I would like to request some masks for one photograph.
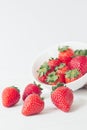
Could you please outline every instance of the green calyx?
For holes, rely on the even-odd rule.
[[[42,100],[44,100],[44,97],[41,97]]]
[[[41,88],[41,84],[38,84],[34,81],[33,83],[41,89],[39,90],[43,90],[43,88]]]
[[[78,49],[74,51],[74,56],[87,56],[87,49],[82,50],[81,48],[80,50]]]
[[[55,82],[58,78],[58,77],[54,71],[50,73],[47,77],[47,82]]]
[[[39,76],[44,76],[42,75],[46,74],[47,71],[51,69],[50,68],[47,63],[48,62],[46,62],[42,64],[37,72],[39,73]]]
[[[63,47],[58,47],[58,51],[63,52],[67,50],[68,50],[69,46],[65,46]]]
[[[59,82],[56,86],[52,86],[52,91],[53,91],[59,87],[64,86],[65,86],[64,83]]]
[[[51,57],[49,60],[49,61],[53,60],[57,60],[59,58],[55,58]]]
[[[67,65],[65,63],[61,63],[59,66],[55,67],[55,70],[61,69]]]
[[[50,62],[50,60],[54,60],[54,58],[52,56],[49,60]]]
[[[21,91],[17,88],[19,87],[13,86],[10,87],[14,88],[19,92]]]
[[[67,71],[65,76],[68,78],[72,79],[73,78],[77,78],[78,77],[80,73],[77,69],[75,69]]]

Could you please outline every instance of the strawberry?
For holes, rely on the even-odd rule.
[[[54,71],[50,73],[49,73],[47,77],[47,83],[51,85],[55,85],[59,82],[64,82],[65,81],[64,76],[63,74],[56,74],[56,72]]]
[[[46,62],[42,64],[38,70],[39,71],[37,71],[40,77],[44,75],[46,75],[46,74],[50,69],[50,67],[49,67],[47,62]]]
[[[46,82],[47,78],[47,76],[45,75],[41,76],[38,76],[38,80],[43,83],[47,84],[47,80]]]
[[[40,113],[44,108],[44,102],[40,97],[38,94],[33,93],[33,94],[28,95],[24,102],[22,109],[22,114],[26,116],[28,116]]]
[[[37,72],[38,74],[38,80],[43,83],[47,83],[46,84],[48,83],[46,82],[48,73],[51,71],[49,65],[48,67],[48,63],[46,62],[44,63],[40,66],[40,67]]]
[[[48,64],[51,69],[53,69],[60,64],[60,60],[58,58],[54,59],[55,58],[51,58],[50,60],[49,58]]]
[[[77,56],[73,58],[72,59],[69,64],[69,65],[71,69],[77,69],[83,74],[85,74],[87,71],[87,57],[85,56]]]
[[[58,48],[59,52],[58,58],[63,62],[67,64],[72,58],[74,55],[74,51],[70,48],[68,47],[70,46],[65,46],[61,48],[60,47]]]
[[[47,74],[41,75],[43,76],[38,75],[38,80],[43,83],[48,84],[47,81],[47,77],[52,71],[53,70],[49,70],[45,73]]]
[[[7,87],[3,90],[2,95],[2,103],[5,107],[9,107],[14,106],[17,102],[18,104],[18,102],[20,98],[20,93],[18,88],[14,86],[10,86],[12,87]]]
[[[80,73],[81,72],[76,69],[72,69],[74,70],[70,70],[66,72],[65,78],[65,82],[68,83],[73,81],[81,77],[83,75]]]
[[[40,86],[40,84],[37,85],[34,81],[34,83],[31,83],[26,86],[23,92],[22,99],[25,100],[25,98],[29,95],[33,93],[35,93],[39,95],[41,95],[42,91],[41,93],[42,89]]]
[[[58,84],[57,86],[53,87],[52,86],[53,92],[51,94],[51,99],[54,105],[61,110],[65,112],[71,111],[70,110],[71,106],[73,102],[73,96],[74,98],[72,90],[70,88],[66,87],[62,84]]]
[[[55,68],[57,74],[65,74],[66,72],[67,70],[68,72],[69,68],[65,63],[61,63],[60,65]]]

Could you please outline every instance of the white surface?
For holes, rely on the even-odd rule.
[[[26,117],[21,114],[22,103],[21,99],[19,104],[15,107],[8,109],[3,107],[1,101],[1,93],[4,87],[8,86],[13,84],[19,86],[21,94],[26,84],[33,81],[32,72],[32,67],[33,61],[38,54],[45,49],[51,45],[53,45],[59,42],[74,41],[87,42],[87,1],[85,0],[43,0],[45,1],[39,0],[14,0],[16,1],[7,0],[0,1],[0,130],[25,130],[23,129],[42,130],[46,129],[49,130],[57,129],[64,130],[77,129],[81,130],[83,129],[87,129],[87,124],[86,126],[87,118],[86,114],[87,112],[87,90],[80,90],[75,93],[75,100],[70,113],[64,113],[60,111],[55,109],[49,98],[46,98],[45,102],[45,108],[42,114],[30,117]],[[44,89],[44,94],[46,92]]]

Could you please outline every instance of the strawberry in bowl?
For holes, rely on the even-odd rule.
[[[87,50],[84,48],[87,48],[87,46],[85,43],[84,46],[80,42],[79,44],[81,45],[77,46],[76,47],[76,42],[75,44],[71,42],[72,43],[63,43],[53,47],[49,49],[43,53],[42,54],[36,61],[34,64],[33,68],[33,72],[34,78],[45,86],[45,87],[53,89],[52,88],[52,86],[56,85],[60,82],[67,84],[68,87],[71,87],[72,90],[76,90],[82,87],[86,84],[87,62]],[[79,83],[76,82],[78,81]],[[84,81],[83,79],[84,77]],[[81,78],[81,82],[80,80]],[[50,58],[51,57],[53,58]]]

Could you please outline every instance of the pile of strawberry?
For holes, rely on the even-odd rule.
[[[73,103],[74,95],[72,90],[63,84],[71,82],[77,79],[83,75],[87,72],[87,50],[74,50],[67,46],[62,47],[64,48],[58,48],[59,52],[58,57],[54,59],[52,58],[48,61],[44,63],[40,67],[37,72],[38,72],[38,80],[44,83],[49,84],[52,86],[52,91],[50,94],[50,98],[52,102],[56,107],[64,112],[69,112]],[[43,99],[42,97],[41,99],[42,89],[42,88],[34,82],[35,83],[31,83],[26,86],[22,94],[23,105],[22,106],[21,113],[26,116],[35,115],[33,114],[38,114],[43,111],[44,107],[45,107],[45,103]],[[14,86],[9,86],[11,87],[6,87],[2,92],[2,102],[3,106],[8,108],[11,107],[15,106],[19,101],[21,97],[20,92],[18,88]]]
[[[21,112],[24,116],[28,116],[38,114],[42,112],[45,106],[45,103],[43,98],[41,98],[42,90],[42,88],[34,82],[35,83],[31,83],[26,86],[23,92],[22,97],[23,103],[22,107]],[[72,104],[73,102],[73,97],[74,99],[73,93],[71,89],[65,86],[63,85],[65,84],[60,83],[58,84],[56,84],[58,85],[54,87],[53,86],[52,91],[50,95],[50,98],[53,103],[56,107],[57,108],[63,111],[64,112],[69,112]],[[19,101],[21,97],[20,92],[18,88],[14,86],[9,86],[11,87],[6,87],[2,92],[2,102],[3,106],[8,108],[11,107],[15,106]]]
[[[65,84],[73,81],[79,78],[87,72],[87,49],[81,50],[77,49],[79,50],[74,50],[68,46],[64,46],[60,48],[59,46],[58,51],[58,56],[55,58],[51,58],[47,61],[42,64],[37,71],[38,75],[38,80],[43,83],[51,85],[56,85],[60,82],[65,83]]]

